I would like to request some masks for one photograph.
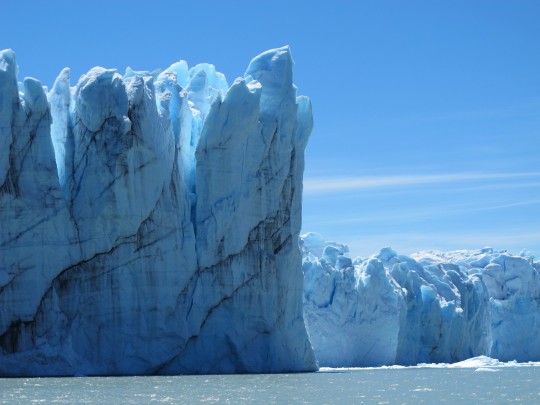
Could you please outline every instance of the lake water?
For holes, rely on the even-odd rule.
[[[160,403],[172,404],[255,403],[301,403],[320,404],[345,403],[364,404],[472,403],[540,403],[540,367],[506,367],[499,368],[396,368],[330,370],[314,373],[287,374],[186,376],[164,377],[114,377],[32,378],[0,379],[0,404],[147,404]]]

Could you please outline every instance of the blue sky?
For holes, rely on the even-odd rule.
[[[295,62],[295,81],[301,94],[311,96],[316,124],[306,154],[304,209],[304,231],[320,232],[325,238],[349,244],[352,254],[366,256],[387,245],[403,253],[426,249],[480,248],[487,245],[519,253],[523,247],[540,256],[540,23],[540,2],[519,0],[415,1],[217,1],[195,2],[173,1],[94,1],[90,2],[1,0],[0,47],[16,50],[20,77],[33,76],[50,86],[63,67],[71,66],[73,85],[79,76],[94,66],[153,70],[184,58],[188,63],[211,62],[232,81],[242,75],[250,59],[264,50],[290,44]]]

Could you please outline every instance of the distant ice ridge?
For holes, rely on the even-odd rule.
[[[484,354],[503,361],[540,361],[540,262],[529,256],[513,256],[507,252],[487,248],[477,251],[421,252],[408,256],[399,255],[390,248],[384,248],[370,258],[350,260],[346,245],[325,241],[319,234],[309,233],[301,236],[304,279],[304,315],[310,339],[320,366],[329,367],[350,367],[392,365],[412,365],[420,363],[453,363]]]
[[[182,60],[160,73],[128,69],[123,76],[112,69],[93,68],[71,88],[69,68],[62,71],[48,94],[37,80],[28,77],[18,85],[15,54],[9,50],[0,52],[0,376],[157,374],[302,371],[315,370],[316,363],[303,321],[301,255],[298,245],[304,150],[313,125],[309,99],[297,95],[292,80],[293,61],[288,47],[267,51],[253,59],[244,75],[230,86],[213,65],[203,64],[190,68]]]

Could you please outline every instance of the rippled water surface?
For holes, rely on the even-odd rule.
[[[506,368],[451,369],[447,368],[360,369],[350,370],[331,370],[314,373],[262,375],[231,375],[156,377],[120,377],[34,378],[0,379],[0,404],[30,404],[34,403],[53,404],[135,404],[162,403],[181,404],[205,403],[305,403],[322,404],[341,403],[370,404],[401,403],[406,404],[429,403],[501,403],[505,402],[540,403],[540,367],[510,367]]]

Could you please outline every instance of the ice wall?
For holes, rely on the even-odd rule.
[[[123,76],[114,70],[97,67],[82,76],[74,87],[70,87],[70,69],[64,69],[47,95],[37,80],[26,78],[20,94],[17,85],[15,56],[11,50],[0,54],[0,375],[102,375],[302,371],[316,369],[316,363],[303,322],[301,256],[298,245],[304,149],[311,129],[311,111],[308,99],[297,96],[292,80],[292,59],[288,47],[264,52],[251,62],[245,75],[229,87],[224,76],[208,63],[188,69],[186,62],[178,62],[159,74],[128,69]]]
[[[304,283],[304,314],[308,331],[317,358],[321,366],[372,366],[398,364],[407,365],[422,363],[450,363],[481,355],[486,355],[503,360],[533,361],[540,359],[540,279],[538,273],[540,265],[534,258],[513,256],[504,251],[495,251],[489,248],[477,251],[435,252],[422,252],[409,256],[399,255],[390,248],[382,249],[370,258],[350,260],[346,245],[324,241],[320,235],[310,233],[302,236]]]
[[[485,285],[489,296],[490,328],[492,336],[492,343],[490,350],[485,353],[492,357],[506,361],[516,360],[521,362],[540,360],[540,262],[532,256],[524,253],[520,256],[515,256],[506,251],[497,251],[489,248],[475,251],[436,252],[420,252],[412,256],[424,265],[441,265],[441,263],[454,263],[469,274],[480,278]]]

